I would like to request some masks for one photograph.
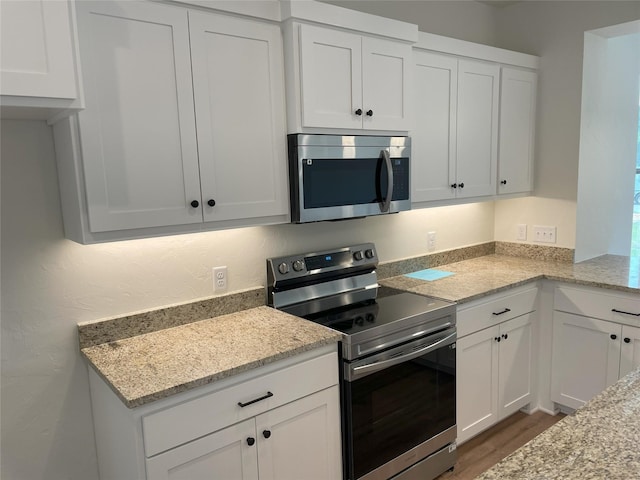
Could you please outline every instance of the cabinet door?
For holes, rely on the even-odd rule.
[[[622,334],[621,353],[619,377],[622,377],[640,367],[640,328],[624,325],[622,327]]]
[[[532,347],[531,314],[526,314],[504,323],[500,325],[499,360],[499,418],[501,419],[517,411],[531,401],[532,371]]]
[[[147,470],[147,480],[214,480],[218,479],[241,480],[258,480],[258,466],[257,462],[258,448],[256,439],[255,420],[252,418],[245,421],[146,460]]]
[[[500,114],[499,157],[499,178],[498,193],[502,194],[528,192],[533,189],[533,166],[537,76],[535,72],[525,71],[503,67],[501,74]]]
[[[412,132],[412,202],[419,202],[455,198],[455,190],[450,187],[455,182],[455,153],[456,143],[455,139],[457,95],[457,71],[458,61],[454,58],[415,50],[413,116],[414,122]]]
[[[408,114],[410,77],[412,52],[410,46],[392,41],[362,37],[362,90],[363,128],[379,130],[409,130],[409,118]]]
[[[27,1],[1,0],[0,7],[1,36],[0,41],[1,48],[0,61],[0,94],[5,95],[72,99],[76,98],[77,94],[69,5],[68,1],[58,1],[36,0]]]
[[[202,222],[202,216],[191,75],[187,13],[179,8],[152,2],[92,2],[77,2],[79,33],[87,108],[78,114],[90,228],[95,232]]]
[[[554,311],[553,327],[552,388],[552,400],[562,405],[572,408],[578,408],[618,379],[620,360],[620,344],[621,326],[613,323],[562,312]]]
[[[497,169],[499,73],[499,66],[466,60],[460,60],[458,70],[457,133],[456,165],[457,193],[457,197],[472,197],[496,194]]]
[[[288,208],[286,157],[286,138],[282,44],[279,26],[223,16],[189,11],[197,135],[204,216],[205,221],[248,219],[287,214]]]
[[[302,122],[305,127],[362,128],[362,119],[364,115],[362,100],[362,38],[357,35],[305,25],[300,25],[300,71],[302,95]],[[360,115],[355,113],[360,109]]]
[[[256,419],[259,442],[258,447],[260,480],[338,480],[342,478],[339,400],[339,386],[334,386],[260,415]]]
[[[498,388],[498,349],[499,327],[495,326],[464,337],[459,339],[456,346],[457,356],[456,386],[457,392],[457,434],[458,442],[463,442],[494,424],[498,418],[497,398]]]

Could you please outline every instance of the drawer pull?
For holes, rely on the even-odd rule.
[[[238,402],[238,405],[242,408],[258,402],[264,400],[273,396],[273,392],[268,391],[266,395],[263,396],[245,403],[241,402]]]
[[[640,317],[640,313],[633,313],[620,310],[614,308],[613,310],[612,308],[612,312],[618,313],[635,316]]]
[[[503,311],[497,312],[493,312],[493,315],[496,316],[503,315],[501,314],[507,313],[511,311],[511,309],[507,308],[506,307]]]

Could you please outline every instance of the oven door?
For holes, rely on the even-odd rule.
[[[453,327],[443,331],[344,365],[345,438],[347,446],[347,478],[351,480],[362,479],[388,479],[425,458],[455,440],[456,430],[455,351],[456,331]]]

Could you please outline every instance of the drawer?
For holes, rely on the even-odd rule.
[[[518,291],[495,294],[482,300],[466,305],[462,305],[458,307],[457,316],[457,330],[459,338],[478,331],[531,312],[536,310],[537,306],[538,289],[537,286],[528,286],[523,289],[518,289]]]
[[[338,384],[338,362],[337,353],[333,352],[246,381],[218,391],[148,415],[141,418],[146,457],[150,457],[172,448],[298,399],[331,386]],[[243,407],[238,404],[251,403]]]
[[[569,313],[636,326],[640,325],[640,295],[635,294],[583,287],[583,288],[563,285],[556,287],[554,297],[554,309]]]

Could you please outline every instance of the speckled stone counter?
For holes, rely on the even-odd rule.
[[[619,256],[607,255],[577,264],[491,254],[441,266],[436,269],[454,273],[454,275],[433,281],[418,280],[401,275],[381,280],[382,285],[460,303],[469,301],[540,279],[547,279],[616,290],[640,294],[640,259]]]
[[[228,377],[257,367],[338,341],[341,335],[330,329],[265,306],[255,308],[132,337],[88,347],[81,350],[92,366],[122,400],[127,407],[131,408]]]
[[[590,401],[573,415],[566,417],[481,475],[476,480],[627,480],[640,478],[640,369],[623,378]]]

